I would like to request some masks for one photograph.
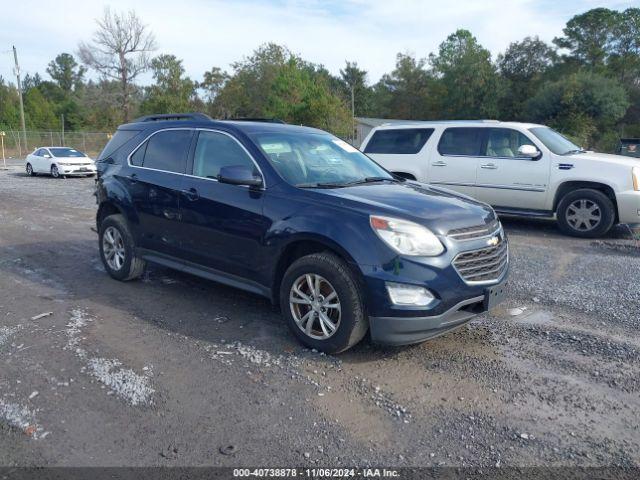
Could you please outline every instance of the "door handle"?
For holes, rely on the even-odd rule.
[[[446,162],[442,161],[438,161],[433,163],[432,162],[432,166],[446,166],[447,164]]]
[[[198,191],[194,188],[190,188],[188,189],[182,190],[181,193],[187,197],[187,199],[191,201],[195,201],[199,199],[199,195]]]
[[[489,163],[487,164],[481,164],[480,167],[484,169],[495,169],[499,168],[493,163]]]

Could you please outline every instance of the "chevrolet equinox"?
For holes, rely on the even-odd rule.
[[[455,329],[501,301],[508,268],[508,246],[501,224],[490,206],[457,193],[394,176],[348,143],[318,129],[261,121],[215,121],[201,113],[146,116],[119,128],[99,157],[96,190],[100,257],[109,276],[124,281],[140,277],[148,261],[265,296],[278,306],[295,336],[305,345],[331,354],[343,351],[358,343],[368,332],[374,342],[397,345],[420,342]]]

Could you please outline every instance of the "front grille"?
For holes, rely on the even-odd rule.
[[[494,220],[487,224],[450,230],[447,234],[447,236],[455,240],[471,240],[484,237],[493,234],[500,226],[499,220]]]
[[[508,263],[508,249],[507,242],[503,240],[498,245],[476,250],[464,252],[457,255],[453,262],[454,267],[463,280],[468,283],[483,282],[489,282],[499,280],[507,269]]]

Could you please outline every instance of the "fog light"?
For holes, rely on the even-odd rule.
[[[422,287],[412,285],[386,282],[386,287],[390,298],[393,304],[402,305],[427,306],[435,300],[434,295],[428,290]]]

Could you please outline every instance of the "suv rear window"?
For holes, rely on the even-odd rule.
[[[168,130],[159,132],[150,137],[131,157],[131,163],[136,166],[177,173],[185,173],[187,155],[193,132],[190,130]]]
[[[484,129],[476,128],[457,127],[455,128],[447,128],[442,135],[438,145],[438,152],[442,155],[481,156],[481,149]]]
[[[381,154],[415,154],[419,152],[433,133],[434,129],[414,128],[410,129],[377,130],[365,147],[364,153]]]
[[[141,130],[117,130],[108,142],[98,157],[98,159],[102,159],[107,157],[111,155],[118,149],[138,134]]]

